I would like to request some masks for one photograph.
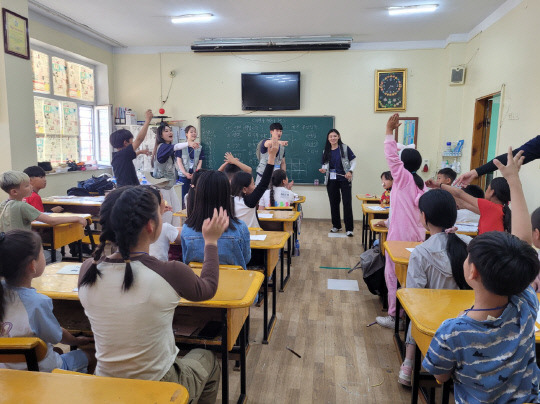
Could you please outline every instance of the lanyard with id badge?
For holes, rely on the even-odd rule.
[[[329,179],[332,180],[336,180],[337,178],[337,174],[335,169],[330,169],[330,174]]]

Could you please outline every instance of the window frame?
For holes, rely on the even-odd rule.
[[[108,160],[101,160],[97,157],[101,157],[99,133],[98,132],[98,116],[97,112],[98,108],[103,107],[97,104],[98,94],[99,90],[97,84],[97,74],[98,66],[78,58],[71,56],[68,52],[64,53],[36,45],[30,44],[30,52],[34,50],[48,55],[49,85],[50,93],[32,91],[33,97],[37,97],[46,98],[61,102],[71,102],[77,104],[77,110],[79,114],[79,107],[91,107],[93,112],[92,121],[93,119],[92,146],[93,158],[98,164],[110,166],[110,161],[111,149]],[[55,95],[54,91],[52,61],[53,57],[63,58],[66,62],[76,63],[92,69],[94,77],[94,102],[71,97]],[[80,119],[79,117],[79,131],[78,140],[80,149]],[[78,159],[80,160],[81,156],[79,151]],[[109,121],[112,119],[109,116]]]

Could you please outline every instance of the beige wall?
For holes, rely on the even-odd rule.
[[[502,100],[501,121],[497,150],[499,154],[507,151],[508,146],[518,147],[530,139],[540,134],[540,127],[538,103],[540,88],[540,79],[537,72],[540,61],[540,25],[538,21],[540,14],[540,1],[524,1],[501,20],[474,38],[467,46],[464,62],[469,61],[466,84],[463,88],[462,112],[447,118],[461,123],[459,133],[466,141],[465,155],[470,156],[471,151],[470,147],[475,99],[499,91],[504,87]],[[522,167],[521,178],[530,212],[540,206],[540,159]],[[509,120],[509,113],[518,114],[519,120]],[[471,157],[464,157],[463,160],[468,167]]]
[[[265,53],[232,55],[228,54],[195,54],[191,52],[167,54],[162,54],[163,94],[167,92],[170,81],[168,72],[175,69],[177,73],[168,102],[165,106],[167,115],[198,125],[197,115],[206,114],[242,114],[240,77],[242,72],[272,71],[301,71],[301,110],[292,112],[277,112],[281,115],[334,115],[337,129],[341,132],[343,140],[353,149],[358,159],[353,188],[354,193],[381,192],[380,173],[387,170],[383,152],[383,144],[386,121],[390,113],[374,113],[374,73],[376,69],[406,67],[409,73],[407,110],[406,116],[419,116],[419,148],[425,158],[430,159],[433,174],[438,150],[441,110],[440,106],[444,99],[444,87],[440,85],[441,74],[446,71],[445,50],[419,50],[413,51],[368,52],[364,51],[322,52],[301,53],[297,52]],[[115,97],[119,105],[128,106],[135,109],[140,116],[146,108],[158,109],[160,105],[159,55],[135,55],[117,54],[115,58]],[[325,187],[297,186],[294,191],[309,197],[304,209],[306,217],[329,217],[329,207]],[[356,219],[361,217],[360,204],[355,201],[354,206]],[[288,129],[284,128],[284,140]]]

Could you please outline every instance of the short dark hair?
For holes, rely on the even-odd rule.
[[[445,168],[442,168],[442,169],[438,171],[438,174],[442,175],[450,179],[451,179],[452,182],[455,181],[455,180],[457,176],[456,172],[451,168],[447,168],[449,167]]]
[[[383,177],[387,180],[392,180],[393,182],[393,178],[390,171],[386,171],[381,174],[381,178],[383,178]]]
[[[479,186],[471,184],[464,188],[463,189],[464,192],[474,197],[480,199],[484,199],[485,195],[484,191]]]
[[[540,230],[540,207],[539,207],[532,213],[531,218],[532,227],[533,231],[537,229]]]
[[[193,229],[198,232],[202,232],[202,226],[205,219],[212,218],[215,209],[223,208],[229,217],[229,229],[235,230],[235,225],[240,222],[235,218],[233,197],[231,197],[230,184],[228,179],[224,173],[216,170],[209,170],[202,173],[199,177],[196,186],[194,196],[193,206],[188,215],[185,225]]]
[[[37,177],[42,178],[46,176],[46,173],[41,167],[37,166],[31,166],[26,168],[23,172],[29,176],[27,177],[33,178]]]
[[[281,124],[282,123],[277,122],[270,124],[270,131],[277,130],[275,129],[279,130],[283,130],[283,128]]]
[[[224,168],[223,171],[230,181],[231,181],[235,174],[238,172],[242,171],[242,169],[236,165],[235,164],[227,163]]]
[[[480,274],[483,286],[490,292],[502,296],[511,296],[523,292],[538,275],[540,268],[540,264],[537,253],[533,247],[515,236],[505,232],[491,231],[475,237],[468,245],[469,263],[473,263]]]
[[[114,148],[119,149],[124,147],[124,141],[128,141],[135,136],[128,130],[126,129],[120,129],[115,131],[110,135],[110,143]]]

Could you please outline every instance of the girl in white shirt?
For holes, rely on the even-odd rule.
[[[284,207],[291,206],[295,199],[295,195],[291,190],[294,180],[289,183],[285,170],[279,169],[273,172],[271,180],[270,189],[266,190],[259,203],[260,208],[263,209],[266,207]]]

